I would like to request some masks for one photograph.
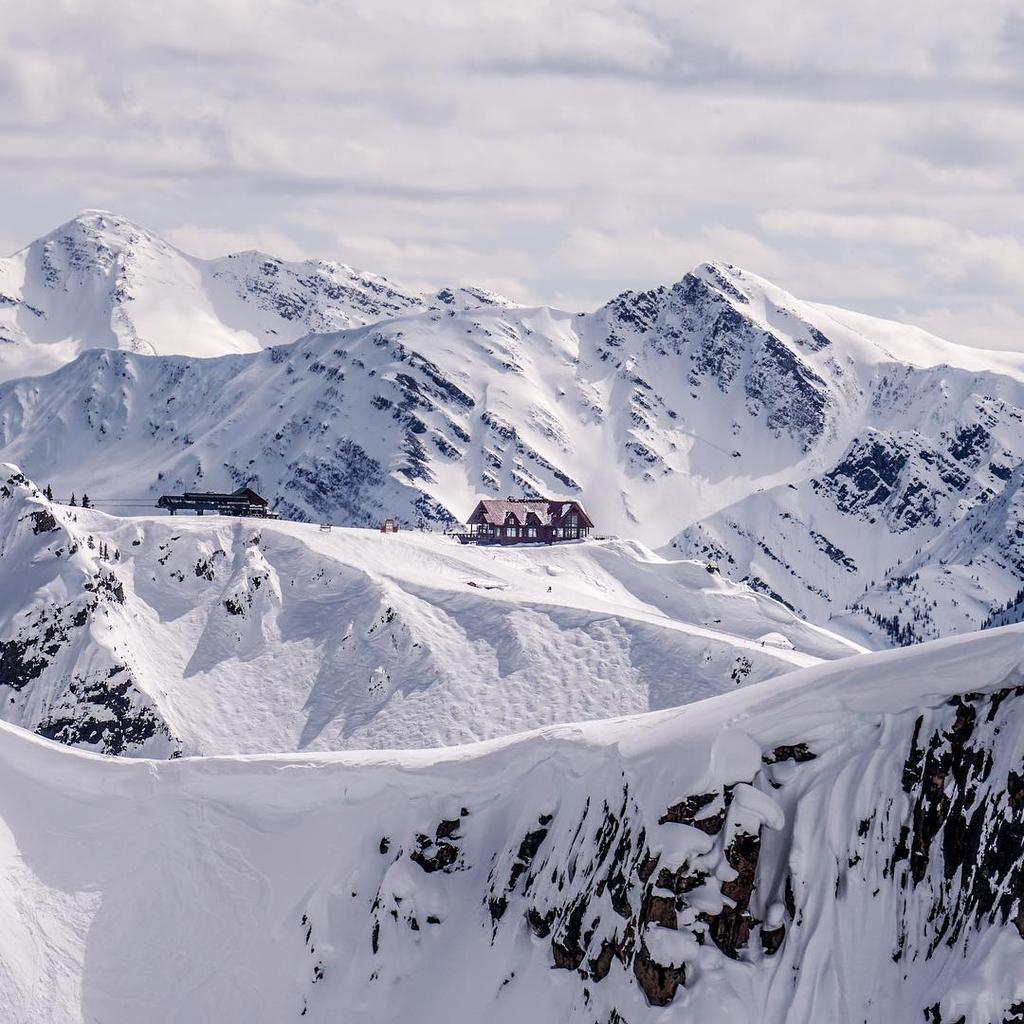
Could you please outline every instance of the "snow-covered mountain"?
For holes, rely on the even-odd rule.
[[[608,1024],[686,1021],[840,1024],[1008,1024],[1024,1015],[1024,629],[1010,628],[815,667],[678,710],[609,722],[560,727],[477,746],[434,751],[143,761],[100,758],[0,725],[0,1019],[28,1024],[289,1020],[438,1024]]]
[[[501,296],[476,288],[444,288],[435,295],[420,295],[380,277],[339,263],[320,260],[288,262],[262,252],[248,251],[208,260],[193,257],[133,223],[106,211],[88,211],[0,262],[0,380],[50,371],[72,360],[81,350],[102,347],[152,354],[179,354],[200,357],[255,351],[315,332],[321,333],[358,326],[408,312],[507,303]]]
[[[373,526],[384,513],[436,527],[464,519],[480,494],[536,493],[581,497],[602,532],[636,538],[656,548],[672,542],[683,556],[717,560],[724,573],[781,599],[803,618],[834,625],[872,645],[912,641],[978,627],[1015,599],[1024,573],[1024,507],[1019,493],[1024,463],[1024,356],[953,346],[920,330],[800,300],[756,276],[730,266],[702,265],[671,287],[622,294],[591,315],[548,308],[418,299],[373,308],[374,323],[215,360],[92,349],[50,375],[0,384],[0,454],[64,496],[84,489],[112,510],[125,508],[109,499],[153,500],[166,489],[254,485],[288,517]],[[263,292],[245,289],[247,310],[260,308]],[[326,325],[313,318],[294,333]]]
[[[669,290],[621,297],[609,306],[610,336],[632,355],[639,339],[649,366],[652,354],[677,356],[675,375],[689,362],[689,402],[679,401],[683,432],[694,422],[699,438],[724,440],[726,421],[735,440],[733,482],[746,492],[713,510],[699,509],[673,544],[686,555],[720,560],[723,571],[777,596],[812,621],[829,621],[873,642],[910,642],[976,628],[1016,593],[1024,576],[1024,500],[1019,493],[1024,462],[1024,354],[987,352],[952,345],[916,329],[798,300],[767,282],[737,269],[712,267]],[[672,368],[665,363],[647,378],[662,382],[672,378]],[[714,472],[690,465],[700,487]],[[698,410],[710,407],[713,415],[701,421]]]
[[[0,482],[0,1020],[31,1024],[284,1020],[499,1024],[653,1024],[660,1021],[1020,1024],[1024,1012],[1024,630],[1024,562],[1024,356],[955,347],[917,330],[802,301],[734,266],[702,265],[670,287],[621,295],[590,315],[517,305],[473,289],[422,296],[333,263],[287,263],[255,253],[199,261],[111,214],[89,213],[0,264],[0,379],[0,437]],[[486,549],[429,531],[462,519],[481,493],[578,496],[597,523],[597,539],[549,546]],[[284,520],[166,517],[149,507],[163,491],[245,484],[269,496]],[[831,627],[871,645],[909,642],[990,626],[904,651],[869,654]],[[402,521],[398,535],[370,529],[386,514]],[[62,502],[88,491],[98,510]]]
[[[0,718],[69,744],[109,753],[154,756],[443,745],[499,736],[537,726],[671,707],[858,650],[854,645],[794,617],[785,607],[692,562],[663,560],[634,542],[593,542],[525,551],[470,549],[442,536],[339,529],[325,534],[315,525],[211,518],[114,518],[101,512],[52,504],[14,466],[0,470]]]

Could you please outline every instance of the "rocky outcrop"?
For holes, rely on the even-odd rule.
[[[0,484],[0,526],[5,536],[2,557],[21,565],[36,565],[43,572],[36,577],[38,601],[26,600],[24,607],[0,607],[0,703],[4,716],[48,738],[114,755],[150,750],[174,757],[180,746],[148,696],[141,689],[131,667],[114,650],[96,642],[94,632],[107,632],[107,622],[126,602],[125,588],[117,567],[119,552],[79,529],[74,511],[52,504],[21,472],[6,466]],[[49,596],[55,591],[65,595],[58,601]]]

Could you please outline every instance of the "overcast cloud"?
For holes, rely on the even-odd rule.
[[[772,0],[715,4],[652,0],[323,2],[303,0],[102,3],[0,0],[0,250],[12,251],[87,207],[112,208],[200,256],[256,246],[287,258],[309,255],[338,259],[415,284],[477,283],[526,300],[587,309],[623,289],[675,281],[701,259],[724,259],[765,275],[798,295],[910,321],[960,342],[1024,350],[1024,17],[1011,2]]]

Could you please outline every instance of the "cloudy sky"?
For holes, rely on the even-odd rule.
[[[587,309],[620,290],[676,280],[701,259],[725,259],[770,278],[799,295],[917,323],[957,341],[1024,350],[1024,18],[1017,3],[940,0],[730,0],[478,0],[216,0],[124,3],[0,0],[0,250],[10,252],[90,206],[113,209],[202,256],[255,246],[288,258],[310,255],[338,259],[415,284],[478,283],[526,300]]]

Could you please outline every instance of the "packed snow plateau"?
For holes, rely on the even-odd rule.
[[[52,503],[13,466],[0,467],[0,718],[64,742],[110,753],[160,756],[372,747],[423,747],[486,739],[537,726],[675,706],[863,648],[797,618],[782,605],[695,562],[661,558],[634,541],[592,541],[514,549],[472,547],[441,535],[336,528],[327,533],[314,524],[219,517],[112,517],[100,511]]]
[[[113,1024],[307,1020],[434,1024],[627,1024],[673,1020],[773,1024],[1007,1024],[1024,1013],[1024,628],[1011,627],[818,665],[676,710],[538,731],[473,746],[424,751],[151,760],[107,758],[60,746],[4,723],[0,733],[0,1019],[21,1024]]]

